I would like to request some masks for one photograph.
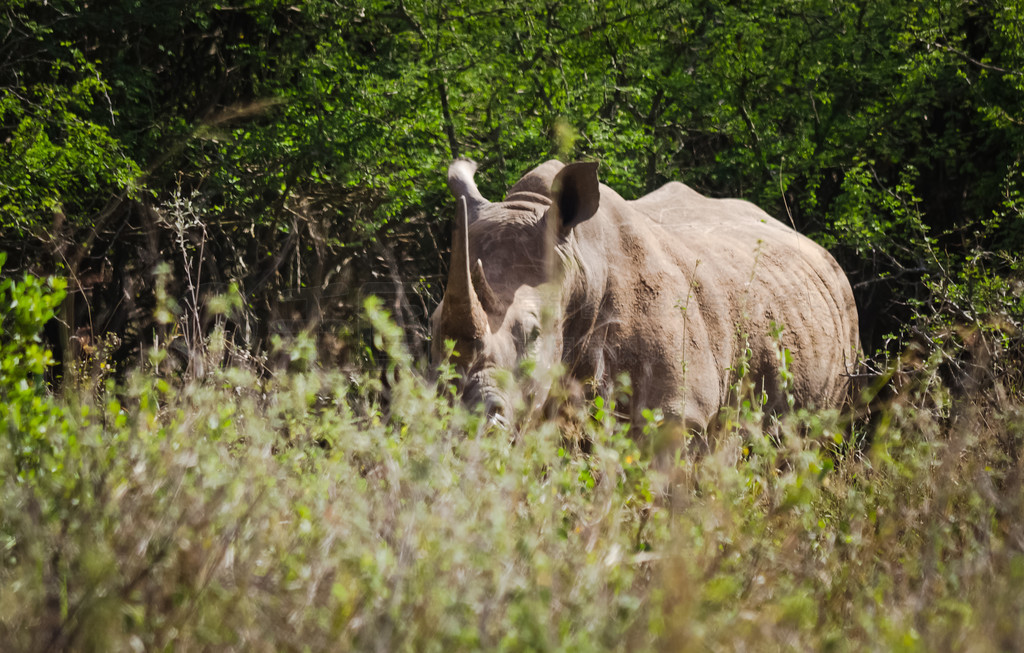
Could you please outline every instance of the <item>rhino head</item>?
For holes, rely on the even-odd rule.
[[[456,216],[445,296],[431,318],[431,356],[436,364],[446,355],[446,341],[454,341],[454,363],[460,376],[460,392],[467,406],[483,405],[491,420],[505,423],[513,410],[512,387],[524,389],[532,408],[539,408],[546,398],[553,369],[562,358],[561,312],[567,287],[572,285],[564,263],[573,257],[568,253],[573,227],[596,214],[600,202],[596,163],[578,163],[565,166],[553,161],[540,167],[513,187],[504,202],[490,202],[481,195],[474,181],[476,163],[460,159],[449,166],[448,185],[456,201]],[[511,383],[520,362],[527,358],[542,367],[522,384]]]

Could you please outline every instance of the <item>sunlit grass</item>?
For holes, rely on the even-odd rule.
[[[0,639],[8,650],[592,650],[615,649],[1007,650],[1024,637],[1024,519],[1019,448],[1024,438],[1024,408],[1003,398],[998,408],[983,395],[954,398],[939,385],[916,385],[852,427],[840,413],[796,413],[765,423],[755,408],[741,406],[723,429],[712,452],[698,456],[682,449],[653,461],[606,404],[583,406],[573,428],[590,442],[583,452],[565,439],[565,424],[542,421],[517,434],[483,427],[479,416],[452,404],[449,393],[413,370],[394,327],[377,314],[373,323],[388,364],[363,372],[328,372],[312,363],[266,377],[237,366],[217,367],[193,381],[134,371],[124,383],[48,398],[42,436],[28,440],[11,425],[0,453]],[[43,453],[19,457],[18,442]]]

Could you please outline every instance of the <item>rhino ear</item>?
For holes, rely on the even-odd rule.
[[[552,184],[552,192],[559,219],[562,233],[566,233],[578,224],[591,218],[598,211],[600,198],[597,162],[581,162],[567,165],[557,174]]]
[[[469,224],[473,222],[476,218],[480,208],[488,203],[477,188],[474,178],[477,167],[476,163],[467,159],[458,159],[451,164],[448,171],[448,186],[456,201],[460,201],[460,198],[465,198],[468,212],[467,216]]]

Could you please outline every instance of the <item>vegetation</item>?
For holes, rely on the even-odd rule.
[[[1024,10],[1015,3],[794,1],[565,3],[215,2],[12,0],[0,12],[0,559],[0,641],[4,650],[424,650],[653,649],[1008,650],[1020,646],[1024,608],[1024,260]],[[442,293],[451,210],[443,173],[453,155],[477,159],[483,194],[497,198],[523,171],[548,157],[599,159],[602,179],[630,197],[677,178],[708,194],[749,198],[831,248],[855,284],[867,357],[859,393],[846,410],[766,416],[752,399],[728,408],[710,453],[651,454],[662,424],[653,411],[639,441],[615,417],[616,395],[594,398],[551,421],[534,415],[511,437],[453,399],[451,369],[428,369],[425,318]]]

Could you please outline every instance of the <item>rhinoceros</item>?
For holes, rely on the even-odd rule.
[[[515,370],[520,360],[533,356],[541,366],[560,361],[570,382],[596,393],[607,392],[625,372],[632,386],[628,412],[635,421],[645,408],[662,408],[664,415],[698,431],[707,429],[736,391],[737,370],[744,369],[769,411],[793,406],[832,407],[843,398],[859,349],[857,309],[849,282],[834,258],[822,247],[745,200],[707,198],[679,181],[630,202],[598,180],[598,163],[547,161],[525,174],[499,203],[485,200],[474,181],[477,164],[460,159],[449,166],[448,185],[456,200],[456,220],[445,296],[431,318],[433,359],[446,355],[446,340],[453,341],[464,401],[484,406],[493,418],[509,417],[512,403],[500,370]],[[532,387],[538,407],[550,387]]]

